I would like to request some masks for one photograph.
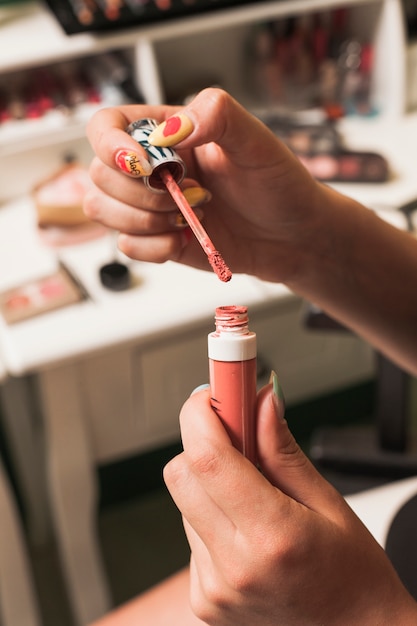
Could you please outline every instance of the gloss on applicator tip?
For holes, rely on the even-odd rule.
[[[256,334],[249,330],[248,324],[249,320],[247,306],[217,306],[215,314],[216,330],[208,335],[209,376],[211,395],[211,404],[225,427],[234,446],[252,462],[256,464],[256,429],[257,369],[256,363],[257,349]]]

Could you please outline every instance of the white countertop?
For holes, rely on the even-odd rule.
[[[340,183],[334,185],[338,190],[356,199],[371,208],[396,208],[412,200],[417,198],[417,113],[412,113],[400,119],[393,118],[365,118],[349,117],[340,123],[340,129],[346,145],[350,150],[369,151],[374,151],[378,152],[387,158],[391,168],[391,179],[384,184]]]
[[[125,342],[135,341],[214,316],[216,306],[227,304],[252,304],[290,295],[284,286],[262,282],[246,275],[234,275],[229,284],[222,283],[213,272],[196,270],[173,263],[159,265],[128,261],[136,286],[123,292],[112,292],[103,287],[99,281],[98,268],[112,260],[113,248],[111,235],[81,245],[52,249],[41,244],[36,229],[34,208],[29,197],[23,197],[0,209],[0,265],[3,269],[0,275],[0,291],[12,287],[29,279],[41,278],[58,268],[59,258],[80,279],[90,296],[88,300],[8,326],[0,315],[0,345],[7,368],[15,376],[68,359],[75,358],[93,351]]]
[[[112,260],[112,235],[85,244],[57,249],[46,247],[41,243],[36,230],[35,213],[30,197],[24,196],[4,205],[0,211],[0,291],[31,279],[40,278],[57,269],[60,258],[81,281],[91,296],[87,301],[8,326],[0,315],[0,354],[9,373],[19,375],[122,343],[145,340],[149,337],[213,317],[216,306],[227,304],[245,304],[249,306],[292,296],[284,286],[263,282],[248,276],[234,275],[230,283],[222,283],[213,273],[196,270],[172,263],[158,265],[128,261],[137,286],[124,292],[111,292],[101,286],[98,276],[98,268]],[[365,120],[345,121],[343,128],[349,147],[367,150],[378,150],[388,157],[393,171],[392,181],[382,184],[337,184],[336,188],[375,209],[386,209],[385,218],[395,224],[398,216],[395,208],[417,197],[417,114],[395,121]]]

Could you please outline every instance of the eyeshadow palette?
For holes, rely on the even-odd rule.
[[[55,273],[0,293],[0,312],[7,323],[12,324],[82,301],[86,296],[84,290],[63,266]]]
[[[327,122],[315,124],[301,124],[282,118],[263,116],[263,120],[269,127],[296,155],[315,178],[323,182],[379,183],[383,183],[390,179],[389,163],[384,156],[370,151],[349,151],[344,144],[343,139],[333,122]]]
[[[47,4],[54,14],[67,34],[72,34],[84,31],[99,31],[115,29],[136,25],[162,21],[245,4],[254,4],[254,0],[47,0]]]

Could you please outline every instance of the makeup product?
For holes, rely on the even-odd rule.
[[[131,287],[131,274],[129,268],[126,264],[119,262],[116,257],[117,253],[117,232],[114,230],[112,238],[112,244],[113,260],[103,265],[99,269],[99,276],[101,284],[108,289],[112,291],[124,291]]]
[[[123,264],[116,261],[111,263],[106,264],[99,269],[100,280],[103,286],[112,291],[123,291],[129,288],[131,283],[131,278],[129,268],[124,264]]]
[[[182,182],[186,172],[185,163],[173,149],[169,147],[156,147],[151,145],[148,140],[149,136],[158,126],[158,122],[150,117],[132,122],[125,131],[138,143],[146,150],[150,164],[152,168],[152,172],[150,176],[141,179],[149,189],[155,192],[163,193],[167,191],[160,174],[161,169],[168,170],[178,184]]]
[[[0,294],[0,312],[8,324],[20,322],[31,318],[81,301],[86,298],[86,292],[84,288],[70,273],[67,268],[61,265],[60,269],[55,273],[8,290]]]
[[[357,152],[341,151],[334,154],[330,153],[326,153],[309,155],[298,155],[300,159],[305,166],[316,179],[323,182],[380,183],[386,182],[389,178],[389,169],[387,161],[383,156],[376,153],[368,152]]]
[[[61,226],[79,226],[90,222],[83,210],[83,203],[86,193],[93,187],[87,168],[77,161],[74,155],[68,153],[63,164],[46,178],[37,183],[32,190],[32,197],[36,212],[37,223],[39,227]]]
[[[163,181],[194,234],[207,256],[209,262],[213,270],[222,282],[228,282],[232,277],[231,271],[225,263],[221,255],[215,248],[213,243],[192,209],[172,175],[169,171],[163,169],[160,174]]]
[[[213,243],[182,192],[179,186],[185,175],[185,164],[172,148],[166,147],[156,147],[149,144],[148,139],[149,135],[158,125],[154,119],[144,119],[133,122],[128,126],[127,131],[146,151],[153,169],[151,175],[141,179],[151,191],[162,192],[168,190],[204,251],[213,270],[222,282],[228,282],[232,277],[232,273],[215,247]]]
[[[382,183],[389,179],[389,163],[383,155],[369,151],[364,152],[348,150],[335,124],[331,122],[312,124],[305,124],[271,115],[262,119],[271,129],[299,158],[312,175],[317,179],[323,182]]]
[[[211,393],[211,403],[226,429],[234,446],[242,452],[251,462],[256,463],[256,433],[255,412],[257,391],[256,340],[256,334],[248,329],[248,311],[246,306],[222,306],[215,309],[216,330],[208,335],[209,374]]]

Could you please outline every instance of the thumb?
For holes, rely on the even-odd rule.
[[[156,146],[170,146],[180,144],[180,148],[192,148],[205,144],[216,144],[237,166],[245,168],[250,167],[255,163],[257,168],[268,167],[278,159],[282,160],[283,155],[289,156],[292,154],[285,146],[278,143],[274,134],[262,122],[252,115],[229,94],[221,89],[217,88],[206,88],[197,94],[195,98],[184,109],[168,118],[149,136],[149,142]]]
[[[271,383],[261,389],[258,395],[257,412],[257,434],[258,460],[261,470],[266,478],[275,486],[295,500],[316,511],[321,510],[327,505],[331,505],[334,500],[334,489],[319,473],[301,449],[290,431],[284,416],[285,411],[283,395],[276,374],[272,371],[271,378]]]

